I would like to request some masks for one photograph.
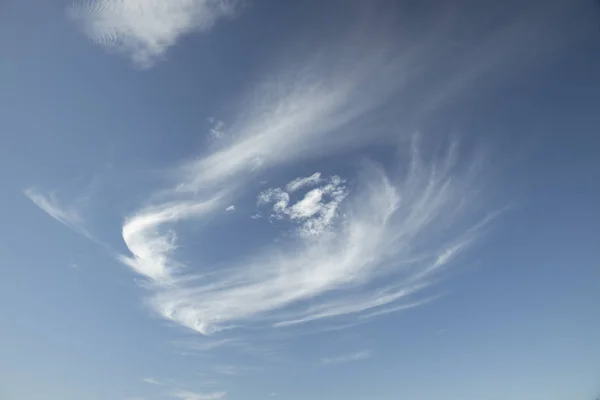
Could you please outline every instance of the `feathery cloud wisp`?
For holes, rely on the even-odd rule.
[[[321,173],[317,172],[307,177],[301,177],[297,178],[290,182],[286,186],[286,190],[289,192],[294,192],[303,187],[308,186],[314,186],[322,182]]]
[[[32,188],[24,190],[24,195],[30,199],[33,203],[50,216],[64,225],[93,241],[97,242],[88,232],[84,227],[84,222],[77,209],[69,206],[62,205],[53,193],[45,195]]]
[[[149,384],[155,385],[159,385],[160,386],[164,384],[160,382],[153,378],[143,378],[142,381]]]
[[[82,220],[80,216],[76,210],[60,205],[54,194],[44,195],[34,189],[32,188],[24,190],[24,194],[40,208],[53,218],[65,225],[75,230],[78,230]]]
[[[142,67],[148,67],[161,58],[169,47],[174,45],[181,36],[194,32],[201,32],[209,30],[220,19],[234,14],[238,0],[85,0],[74,4],[69,10],[70,16],[82,24],[87,35],[95,42],[110,50],[117,50],[128,54],[135,63]]]

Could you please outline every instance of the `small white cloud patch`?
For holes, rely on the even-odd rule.
[[[257,202],[259,206],[272,204],[272,213],[270,217],[278,220],[287,219],[300,225],[298,232],[301,236],[306,237],[316,236],[322,233],[330,226],[333,221],[340,203],[347,197],[348,193],[344,180],[338,176],[333,176],[325,181],[321,177],[318,172],[308,177],[295,179],[286,185],[286,190],[279,188],[271,188],[259,193]],[[306,186],[314,186],[318,184],[323,184],[309,191],[300,199],[293,203],[291,201],[291,194]]]
[[[84,0],[75,3],[69,10],[70,16],[82,25],[86,33],[92,40],[108,49],[127,53],[139,67],[149,67],[183,36],[192,32],[208,31],[218,20],[231,15],[235,12],[237,0]]]
[[[225,210],[225,211],[230,212],[236,211],[235,210],[235,206],[233,205],[228,206]]]
[[[225,125],[224,121],[216,120],[213,118],[209,118],[209,121],[211,124],[210,134],[212,138],[216,140],[221,139],[225,136],[225,130],[224,132]]]

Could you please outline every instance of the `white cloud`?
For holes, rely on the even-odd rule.
[[[350,197],[344,180],[337,177],[325,179],[317,174],[293,180],[284,188],[272,188],[259,195],[258,205],[272,204],[274,216],[298,223],[299,235],[278,246],[268,246],[239,257],[231,264],[215,268],[210,265],[186,265],[177,260],[177,228],[179,223],[193,221],[197,224],[222,212],[238,196],[255,190],[248,176],[317,155],[333,154],[349,146],[355,148],[372,137],[347,125],[384,101],[398,85],[396,60],[375,49],[371,52],[356,54],[349,65],[347,54],[335,62],[325,75],[319,62],[295,65],[290,71],[266,80],[242,105],[239,114],[228,119],[230,142],[182,167],[173,187],[161,190],[161,201],[134,213],[124,221],[122,235],[131,255],[120,255],[119,259],[152,283],[148,303],[161,317],[206,335],[240,325],[256,323],[287,326],[321,319],[363,314],[416,303],[408,299],[427,286],[429,277],[443,268],[453,258],[444,255],[461,251],[464,245],[451,250],[457,243],[473,241],[479,233],[459,224],[464,213],[468,211],[470,177],[455,169],[453,148],[446,157],[421,160],[417,144],[403,160],[407,170],[403,176],[396,172],[390,177],[379,165],[364,163]],[[296,202],[301,189],[309,190]]]
[[[336,68],[326,65],[317,57],[290,61],[291,68],[270,74],[240,100],[240,112],[228,119],[228,136],[232,139],[229,144],[192,162],[185,165],[182,171],[184,178],[178,190],[182,192],[194,192],[210,187],[231,184],[256,171],[286,164],[335,149],[336,151],[370,141],[372,137],[356,130],[339,129],[381,104],[400,84],[394,76],[401,73],[398,59],[386,55],[376,45],[370,52],[350,56],[340,52],[339,60],[335,59]],[[318,73],[324,69],[331,70],[326,76]],[[351,66],[342,60],[352,59]],[[373,74],[373,70],[379,70],[379,74]]]
[[[225,210],[226,211],[231,212],[235,211],[235,206],[233,205],[228,206]]]
[[[74,207],[61,204],[54,193],[50,193],[46,195],[32,188],[24,190],[25,197],[27,197],[36,205],[50,216],[61,223],[88,238],[95,241],[83,226],[83,220],[78,211]]]
[[[299,232],[301,236],[310,237],[319,235],[328,229],[334,218],[340,203],[348,196],[348,191],[344,185],[345,181],[339,177],[334,176],[327,180],[323,186],[311,190],[305,194],[303,198],[290,205],[290,194],[305,186],[313,186],[323,181],[320,177],[320,173],[316,173],[308,177],[296,179],[286,185],[287,192],[280,188],[268,189],[258,194],[258,205],[273,203],[273,211],[272,218],[281,219],[287,218],[300,224]]]
[[[225,124],[224,122],[219,120],[215,120],[211,118],[209,121],[210,122],[212,126],[210,130],[210,134],[213,139],[221,139],[223,138],[225,134],[224,130]]]
[[[257,201],[258,205],[262,205],[266,204],[273,203],[273,210],[275,213],[272,217],[278,217],[287,209],[289,201],[289,194],[284,191],[280,188],[272,188],[264,191],[259,194]]]
[[[226,397],[226,392],[199,393],[183,390],[176,390],[171,393],[171,396],[183,400],[217,400],[222,399]]]
[[[116,50],[128,54],[136,64],[142,67],[149,67],[183,36],[193,32],[203,32],[208,30],[220,19],[233,15],[236,9],[237,1],[233,0],[86,0],[75,3],[68,11],[72,18],[81,23],[87,35],[95,42],[111,50]]]
[[[219,195],[207,200],[197,202],[191,201],[175,203],[169,203],[144,210],[125,221],[122,233],[125,242],[133,256],[119,256],[120,260],[140,274],[160,283],[172,283],[175,273],[180,269],[180,265],[169,257],[176,247],[176,236],[174,231],[167,229],[159,233],[160,228],[184,219],[200,217],[215,209],[219,203]]]
[[[297,178],[290,182],[286,186],[286,190],[289,192],[293,192],[297,190],[306,186],[314,186],[322,182],[321,173],[317,172],[310,176]]]
[[[364,350],[349,354],[333,357],[322,358],[320,361],[322,365],[330,365],[347,363],[357,361],[363,360],[367,359],[371,357],[371,352],[368,350]]]
[[[24,194],[40,208],[53,218],[65,225],[76,230],[82,222],[82,220],[77,211],[71,208],[60,205],[58,200],[54,194],[44,195],[34,189],[25,189]]]

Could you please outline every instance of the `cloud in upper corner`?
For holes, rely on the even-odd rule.
[[[206,32],[219,20],[233,15],[237,8],[238,0],[85,0],[76,3],[69,8],[69,15],[83,26],[85,33],[95,42],[110,50],[116,50],[129,55],[136,65],[145,68],[150,67],[159,59],[163,57],[168,48],[174,45],[182,36],[195,32]]]
[[[363,350],[358,352],[334,357],[321,358],[320,363],[323,365],[330,365],[341,364],[350,362],[363,360],[367,359],[371,357],[371,352],[368,350]]]

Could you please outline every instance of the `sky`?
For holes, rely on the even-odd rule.
[[[234,0],[0,0],[0,305],[0,400],[193,400],[326,399],[595,400],[600,393],[600,3],[591,0],[319,1]]]

